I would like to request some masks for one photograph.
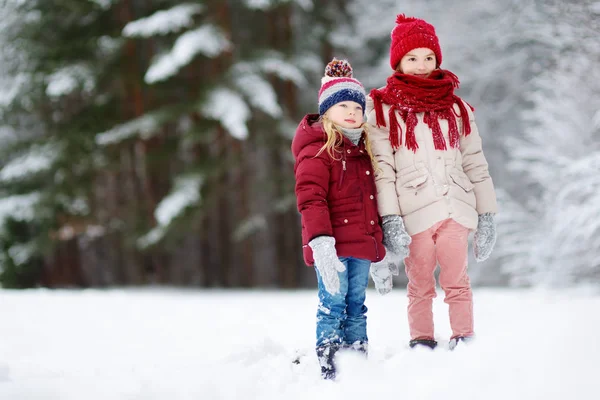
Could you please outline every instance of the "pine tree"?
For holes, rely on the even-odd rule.
[[[526,269],[511,268],[511,274],[522,283],[561,286],[589,282],[597,282],[600,275],[600,227],[597,216],[600,212],[598,169],[600,156],[600,135],[598,117],[600,87],[599,83],[600,74],[595,66],[598,52],[597,39],[600,26],[596,17],[600,11],[594,2],[569,2],[546,1],[544,9],[547,23],[541,38],[551,45],[551,65],[536,76],[527,95],[532,107],[526,114],[527,128],[522,138],[510,141],[512,159],[510,166],[522,179],[521,183],[536,189],[527,193],[523,203],[531,220],[530,228],[525,231],[515,232],[515,239],[523,244],[520,252],[513,252],[512,265],[528,265]]]
[[[316,96],[325,63],[342,47],[332,36],[341,16],[350,18],[346,11],[350,1],[336,1],[323,4],[305,0],[236,1],[116,0],[72,0],[15,2],[16,19],[5,39],[17,45],[19,57],[10,78],[19,76],[22,83],[2,108],[2,123],[23,134],[1,154],[4,198],[28,199],[32,206],[15,221],[2,224],[11,231],[2,237],[5,265],[14,264],[14,271],[26,269],[13,246],[34,243],[29,253],[33,272],[28,282],[4,275],[3,283],[27,286],[143,284],[152,282],[209,286],[297,286],[315,279],[302,264],[299,218],[295,205],[293,167],[289,144],[301,115],[316,111]]]
[[[98,163],[103,163],[95,150],[94,139],[95,132],[115,117],[112,88],[113,80],[112,71],[118,40],[114,39],[114,26],[109,8],[96,2],[60,0],[50,3],[43,1],[8,1],[4,4],[11,7],[13,19],[3,32],[3,40],[10,45],[3,47],[3,59],[9,60],[7,73],[17,84],[12,97],[2,105],[1,121],[19,133],[18,139],[2,148],[3,167],[0,173],[5,200],[15,199],[23,207],[22,199],[26,199],[30,206],[27,218],[10,216],[2,222],[2,245],[6,266],[0,279],[5,286],[28,286],[62,275],[69,284],[80,284],[76,265],[58,261],[52,262],[48,257],[61,241],[72,237],[72,220],[90,216],[92,183]]]

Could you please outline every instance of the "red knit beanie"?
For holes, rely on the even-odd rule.
[[[442,54],[438,38],[432,25],[421,19],[411,17],[407,17],[403,14],[398,14],[396,21],[396,25],[391,34],[390,59],[390,66],[395,70],[404,55],[414,49],[419,48],[428,48],[432,50],[436,56],[437,66],[441,65],[442,59]]]

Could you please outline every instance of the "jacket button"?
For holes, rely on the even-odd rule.
[[[375,196],[371,195],[368,197],[373,200],[375,198],[373,197]]]
[[[362,155],[363,151],[363,150],[359,150],[359,151]]]
[[[367,170],[366,173],[366,175],[370,175],[370,171]]]
[[[351,150],[349,149],[348,148],[347,153],[351,153]]]
[[[374,225],[376,223],[372,220],[370,221],[371,225]]]
[[[348,223],[348,219],[344,219],[344,223]]]

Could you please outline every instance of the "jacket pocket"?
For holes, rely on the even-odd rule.
[[[364,223],[364,216],[362,212],[358,211],[351,211],[353,212],[340,213],[336,213],[331,215],[331,226],[335,229],[339,228],[344,227],[354,226],[358,224],[362,226]]]
[[[416,166],[412,166],[404,168],[399,172],[399,182],[401,187],[412,189],[415,189],[423,186],[428,179],[428,172],[426,168],[421,164],[417,164]]]
[[[418,188],[420,187],[427,181],[428,177],[427,175],[422,175],[411,180],[403,183],[402,186],[406,188]]]
[[[332,203],[330,210],[330,216],[332,227],[340,227],[354,224],[358,222],[363,222],[363,205],[360,198],[355,197],[344,199]]]
[[[458,171],[458,170],[450,173],[450,177],[455,184],[462,188],[465,192],[469,192],[473,190],[474,186],[469,179],[464,173]]]

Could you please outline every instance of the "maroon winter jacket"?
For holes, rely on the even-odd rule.
[[[297,206],[302,218],[302,236],[304,261],[309,266],[314,264],[312,250],[308,244],[313,238],[323,235],[335,237],[338,257],[351,257],[379,261],[385,256],[385,249],[382,243],[382,233],[376,199],[376,190],[371,162],[362,139],[357,146],[345,137],[338,160],[333,160],[325,149],[318,157],[314,157],[325,143],[326,135],[321,122],[317,121],[319,114],[308,114],[300,123],[292,142],[292,150],[295,160],[295,168]]]

